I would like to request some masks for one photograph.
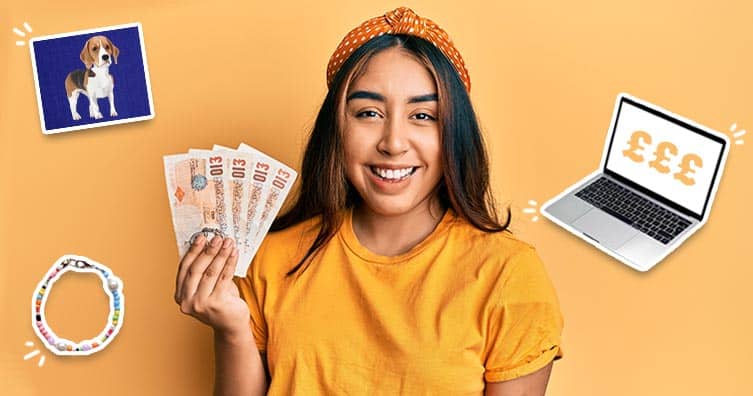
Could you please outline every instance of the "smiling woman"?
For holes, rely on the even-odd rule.
[[[438,110],[436,88],[433,78],[424,65],[414,58],[409,51],[394,46],[375,55],[351,86],[346,101],[343,130],[346,176],[363,202],[354,214],[353,221],[356,233],[363,244],[371,250],[389,256],[404,253],[415,244],[415,239],[422,239],[435,227],[443,207],[433,192],[442,177],[440,134],[437,118]],[[409,216],[419,220],[415,224],[426,224],[416,238],[401,239],[368,229],[382,218]]]
[[[329,89],[304,151],[298,195],[289,210],[275,221],[255,256],[246,277],[234,279],[248,310],[248,321],[224,321],[216,333],[217,391],[247,394],[262,389],[270,395],[309,394],[374,394],[531,395],[544,393],[553,361],[562,357],[560,338],[563,322],[557,296],[534,247],[513,237],[507,229],[511,216],[508,208],[505,223],[499,222],[489,184],[487,157],[481,133],[469,98],[470,80],[462,59],[443,29],[403,7],[368,21],[349,33],[334,53],[326,73]],[[218,245],[209,248],[209,257],[218,255]],[[236,308],[237,298],[228,298],[227,304]]]
[[[308,257],[334,236],[345,215],[344,208],[354,208],[356,218],[360,215],[365,184],[359,188],[354,178],[368,181],[367,177],[357,178],[353,171],[352,154],[370,149],[372,160],[384,165],[384,177],[393,166],[412,165],[423,181],[429,181],[437,170],[439,176],[432,185],[431,200],[426,199],[416,211],[452,207],[455,212],[479,230],[494,232],[506,230],[511,215],[508,208],[505,224],[500,224],[489,185],[488,162],[482,137],[468,94],[470,80],[461,57],[454,48],[443,50],[424,38],[402,33],[385,33],[376,31],[379,27],[372,19],[351,32],[342,42],[362,31],[370,31],[374,37],[357,47],[344,48],[341,44],[330,62],[328,74],[329,91],[321,108],[305,151],[300,176],[300,191],[292,208],[272,224],[272,231],[281,230],[315,216],[321,216],[322,225],[316,239],[306,254],[288,274],[295,273]],[[411,142],[411,149],[426,153],[435,144],[439,157],[431,167],[400,163],[404,153],[384,151],[397,140],[401,144],[418,137],[417,130],[423,142],[417,145]],[[368,124],[371,131],[383,128],[372,135],[372,143],[378,133],[387,134],[379,146],[363,147],[363,133],[352,133],[351,129],[363,132]],[[396,20],[395,14],[402,13],[401,19],[418,21],[418,16],[401,8],[385,15],[384,20]],[[400,112],[421,110],[415,113],[395,114],[396,104],[387,112],[388,100],[402,100]],[[452,44],[444,32],[428,35],[448,46]],[[376,84],[389,85],[390,92],[379,92],[363,87]],[[342,64],[335,59],[339,53],[353,52]],[[386,185],[387,180],[374,180],[373,187]],[[407,33],[411,25],[394,23]],[[456,60],[451,61],[444,53],[455,53]],[[380,103],[380,107],[363,107],[368,103]],[[437,26],[425,19],[423,26]],[[411,97],[396,98],[398,94]],[[416,189],[420,183],[412,183]]]

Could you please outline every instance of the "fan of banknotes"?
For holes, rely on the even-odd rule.
[[[233,238],[238,249],[238,261],[235,276],[245,276],[249,265],[279,211],[297,176],[296,171],[252,147],[242,143],[237,149],[216,145],[210,150],[190,149],[188,153],[164,156],[165,175],[173,222],[180,258],[184,255],[195,238],[202,234],[209,240],[217,236]]]

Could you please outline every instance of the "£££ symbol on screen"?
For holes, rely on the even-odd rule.
[[[671,172],[670,165],[671,161],[678,157],[678,147],[670,141],[664,141],[658,143],[653,154],[653,160],[648,162],[648,166],[660,173],[666,174]],[[687,186],[695,185],[695,181],[691,176],[704,165],[702,159],[699,155],[692,153],[686,153],[681,157],[680,161],[677,165],[678,171],[673,174],[673,178]],[[632,133],[627,143],[628,147],[622,151],[623,155],[628,158],[637,163],[642,163],[645,159],[642,154],[652,143],[652,136],[646,131],[639,130]]]

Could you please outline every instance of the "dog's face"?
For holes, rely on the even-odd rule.
[[[106,36],[99,35],[90,38],[85,44],[80,55],[81,61],[85,64],[87,69],[91,68],[93,65],[100,66],[112,64],[114,58],[114,61],[117,65],[117,59],[119,54],[119,50]]]

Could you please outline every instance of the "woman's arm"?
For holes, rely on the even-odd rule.
[[[552,368],[552,362],[533,373],[507,381],[486,383],[485,396],[544,396]]]
[[[238,259],[238,253],[232,239],[213,238],[210,243],[205,245],[205,238],[199,235],[181,261],[176,279],[175,301],[180,307],[182,313],[193,316],[214,329],[215,360],[216,366],[215,377],[215,395],[265,395],[267,390],[267,382],[264,365],[250,328],[250,314],[247,304],[240,296],[238,288],[232,281]]]
[[[236,395],[266,395],[268,384],[267,378],[265,356],[259,352],[250,330],[239,334],[233,335],[215,331],[214,335],[215,355],[215,387],[214,392],[215,396]]]

